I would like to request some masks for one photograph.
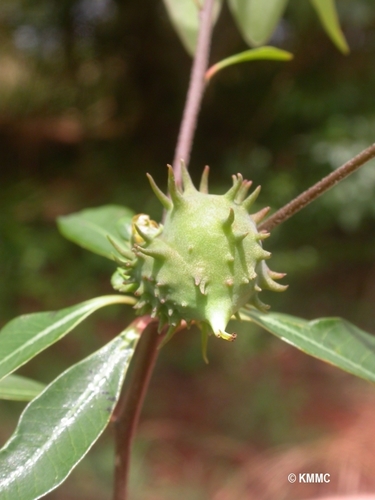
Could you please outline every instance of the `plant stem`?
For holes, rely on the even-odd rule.
[[[205,75],[208,65],[209,52],[213,25],[212,21],[213,13],[214,0],[205,0],[203,6],[199,12],[200,22],[197,45],[195,56],[193,63],[187,96],[179,133],[173,164],[174,173],[177,185],[181,185],[181,168],[180,164],[182,159],[188,166],[198,116],[205,87]]]
[[[134,436],[143,402],[156,361],[158,352],[157,348],[163,336],[157,334],[157,326],[149,316],[144,316],[135,321],[135,327],[143,331],[133,356],[130,372],[123,389],[115,415],[115,467],[114,490],[113,500],[127,500],[128,496],[127,486],[128,480],[132,440]],[[212,29],[212,16],[214,0],[206,0],[200,12],[200,23],[196,53],[193,63],[186,102],[175,154],[174,166],[176,182],[181,186],[181,175],[180,160],[183,159],[187,165],[188,163],[205,84],[204,76],[208,65],[208,58]]]
[[[134,354],[129,374],[123,387],[115,413],[115,460],[114,483],[114,491],[113,500],[127,500],[128,496],[128,479],[130,463],[132,441],[135,433],[144,399],[156,361],[158,352],[157,348],[163,337],[157,333],[157,323],[148,316],[144,316],[134,321],[136,329],[142,332]]]
[[[275,227],[288,219],[314,200],[333,187],[338,183],[354,172],[371,159],[375,157],[375,143],[374,143],[330,174],[302,193],[297,197],[276,212],[259,226],[259,230],[264,230],[269,231]]]

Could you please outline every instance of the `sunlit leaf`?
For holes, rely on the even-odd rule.
[[[219,71],[228,66],[240,63],[258,60],[265,60],[288,61],[293,58],[293,54],[284,50],[269,46],[262,47],[248,50],[232,56],[225,59],[213,65],[206,73],[206,80],[208,80],[215,74]]]
[[[323,318],[310,321],[284,314],[276,313],[262,313],[252,309],[241,311],[241,318],[253,321],[278,337],[306,353],[338,367],[348,372],[370,381],[375,381],[375,336],[365,332],[342,318]]]
[[[16,375],[10,375],[0,381],[0,399],[12,400],[19,401],[29,401],[36,397],[45,387],[45,385],[28,378]]]
[[[199,6],[203,0],[163,0],[172,23],[185,48],[190,55],[194,55],[196,47],[199,27]],[[213,17],[213,23],[215,22],[220,12],[222,4],[222,0],[215,0],[215,3]]]
[[[27,406],[12,437],[0,452],[0,499],[5,500],[36,500],[58,486],[85,455],[106,427],[117,402],[124,377],[134,351],[139,334],[134,328],[129,328],[97,352],[67,370],[54,381],[35,399]]]
[[[273,34],[274,30],[282,15],[289,0],[229,0],[229,5],[239,29],[244,39],[249,45],[256,46],[261,45],[267,42]]]
[[[322,24],[326,32],[338,49],[345,54],[349,53],[349,48],[344,35],[341,29],[335,4],[335,0],[310,0],[319,17]]]
[[[131,220],[134,214],[131,210],[125,207],[114,205],[109,205],[96,208],[86,209],[76,213],[58,218],[58,227],[61,233],[68,239],[82,247],[93,252],[113,260],[114,249],[107,237],[109,236],[122,247],[125,241],[129,239],[130,233]]]
[[[124,295],[109,295],[95,298],[67,308],[58,311],[34,313],[21,316],[13,319],[2,328],[0,332],[0,379],[11,373],[32,358],[68,333],[86,318],[98,309],[113,304],[134,304],[134,299]]]

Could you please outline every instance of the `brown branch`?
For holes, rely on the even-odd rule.
[[[128,479],[130,463],[132,441],[135,433],[144,399],[156,361],[158,352],[157,347],[164,336],[157,334],[157,323],[147,315],[138,319],[133,322],[134,327],[142,334],[136,348],[130,368],[130,372],[123,387],[118,404],[115,411],[115,455],[114,488],[113,500],[127,500],[128,496]]]
[[[188,91],[177,143],[173,164],[174,173],[177,185],[181,185],[181,169],[180,165],[181,159],[188,165],[198,116],[205,87],[205,73],[207,69],[213,24],[212,22],[213,12],[214,0],[205,0],[204,4],[199,13],[200,21],[200,26],[198,36],[197,46],[192,68]]]
[[[333,187],[338,183],[354,172],[371,159],[375,157],[375,143],[374,143],[350,160],[307,190],[283,207],[266,220],[259,226],[259,230],[264,230],[269,231],[275,227],[288,219],[317,198]]]
[[[146,316],[134,321],[135,328],[143,331],[135,351],[129,373],[125,382],[115,414],[115,471],[113,500],[127,500],[128,496],[127,490],[132,441],[136,430],[143,402],[156,361],[158,352],[157,348],[163,336],[156,333],[157,324],[148,316]],[[181,175],[180,160],[184,159],[185,163],[188,163],[205,84],[204,76],[207,68],[212,29],[212,16],[214,0],[206,0],[200,12],[200,23],[196,53],[193,63],[186,102],[177,145],[175,155],[174,165],[176,182],[181,185]]]

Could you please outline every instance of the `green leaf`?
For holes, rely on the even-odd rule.
[[[122,384],[139,336],[134,327],[130,327],[100,350],[67,370],[53,382],[35,399],[24,410],[14,434],[0,452],[0,499],[5,500],[35,500],[43,496],[58,486],[85,455],[106,427],[117,402]]]
[[[134,304],[135,300],[131,297],[123,295],[110,295],[95,298],[67,308],[58,311],[48,312],[43,312],[23,315],[12,320],[3,327],[0,332],[0,380],[18,368],[32,358],[68,333],[80,323],[88,316],[98,309],[113,304]]]
[[[345,54],[349,53],[349,48],[344,35],[342,31],[340,26],[337,12],[334,0],[310,0],[312,5],[317,13],[324,28],[326,32],[336,46],[341,52]]]
[[[252,309],[250,310],[241,310],[241,318],[253,321],[286,342],[308,354],[340,368],[348,372],[370,381],[375,381],[375,336],[365,332],[349,322],[340,318],[324,318],[308,321],[300,318],[278,313],[262,313]]]
[[[0,399],[12,400],[19,401],[29,401],[39,395],[41,391],[45,388],[45,385],[28,378],[16,375],[10,375],[0,381]]]
[[[199,26],[199,6],[202,2],[202,0],[163,0],[170,19],[182,43],[189,54],[194,55],[196,48]],[[215,0],[213,23],[215,23],[222,6],[222,0]]]
[[[241,33],[244,39],[248,44],[257,46],[266,43],[270,38],[286,7],[288,0],[229,0],[229,6]]]
[[[228,66],[240,63],[257,60],[265,60],[288,61],[293,58],[293,54],[284,50],[269,46],[265,46],[260,48],[252,49],[245,51],[227,58],[213,65],[206,73],[206,80],[208,80],[215,74],[219,71]]]
[[[131,210],[125,207],[114,205],[109,205],[96,208],[88,209],[69,215],[59,217],[57,223],[59,229],[63,236],[84,248],[98,254],[113,260],[114,248],[108,240],[108,236],[121,246],[124,246],[124,240],[129,242],[131,221],[134,214]]]

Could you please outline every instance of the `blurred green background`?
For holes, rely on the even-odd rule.
[[[118,0],[1,0],[0,11],[0,325],[19,314],[41,310],[58,309],[101,294],[112,293],[109,280],[114,264],[80,249],[58,235],[55,217],[106,203],[123,204],[158,220],[162,213],[144,175],[149,171],[163,189],[166,185],[166,164],[172,161],[187,87],[191,62],[173,30],[161,0],[128,1]],[[293,446],[335,431],[339,422],[353,412],[353,394],[367,393],[368,385],[306,356],[251,326],[233,325],[239,335],[234,345],[212,339],[209,346],[210,366],[203,365],[198,332],[181,333],[162,350],[146,403],[135,448],[131,497],[137,500],[246,498],[238,487],[238,471],[259,454],[272,451],[276,445]],[[191,161],[192,176],[197,182],[205,163],[211,166],[211,192],[222,192],[229,187],[231,174],[239,172],[263,187],[258,206],[270,205],[275,210],[375,141],[375,6],[373,0],[337,0],[340,19],[352,52],[343,57],[326,37],[309,3],[292,0],[270,43],[296,55],[291,63],[257,62],[230,67],[213,78],[205,95]],[[288,292],[264,295],[273,310],[305,317],[342,316],[368,331],[374,333],[375,267],[375,165],[373,161],[273,232],[265,247],[273,252],[271,269],[287,273]],[[97,314],[69,336],[22,369],[21,373],[46,382],[114,336],[131,319],[131,309],[114,307]],[[110,497],[113,455],[110,429],[63,486],[46,497],[52,500],[63,498],[95,500]],[[212,63],[246,48],[225,5],[215,29],[211,57]],[[23,404],[0,402],[1,444],[11,435]]]

